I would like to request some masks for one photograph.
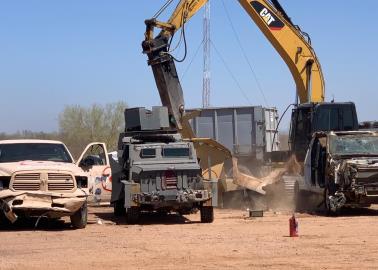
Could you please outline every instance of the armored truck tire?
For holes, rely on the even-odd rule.
[[[126,215],[126,208],[124,206],[124,199],[123,199],[116,201],[113,203],[114,215],[116,217],[121,217]]]
[[[88,216],[88,212],[87,203],[84,203],[81,208],[72,215],[70,216],[71,224],[75,229],[82,229],[86,227],[87,223]]]
[[[127,208],[126,213],[126,222],[129,224],[138,224],[140,220],[140,216],[141,212],[139,207],[129,207],[131,208]]]
[[[200,217],[201,223],[212,223],[214,220],[214,210],[212,206],[202,206],[200,209]]]

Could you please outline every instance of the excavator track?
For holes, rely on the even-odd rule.
[[[292,175],[284,175],[282,178],[283,185],[286,198],[287,201],[294,204],[295,198],[295,184],[300,176]]]
[[[294,189],[295,183],[297,178],[292,176],[284,176],[283,179],[284,186],[287,196],[292,197],[294,196]]]

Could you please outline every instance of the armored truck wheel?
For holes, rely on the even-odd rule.
[[[79,229],[85,228],[87,224],[87,214],[88,212],[87,207],[87,203],[84,203],[82,207],[76,212],[74,214],[70,216],[71,224],[74,228]]]
[[[135,224],[139,223],[140,217],[140,211],[139,207],[131,207],[126,210],[126,220],[128,224]]]
[[[214,211],[212,206],[205,206],[201,207],[200,211],[201,223],[212,223],[214,220]]]
[[[114,212],[114,216],[119,217],[124,216],[126,214],[126,210],[124,206],[124,200],[119,200],[113,203]]]

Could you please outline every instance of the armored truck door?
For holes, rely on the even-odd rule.
[[[109,203],[111,195],[111,172],[108,154],[107,149],[105,143],[100,143],[96,142],[88,145],[83,152],[77,162],[77,165],[81,167],[84,171],[88,173],[88,186],[90,195],[89,200],[92,203],[98,204],[103,203]]]

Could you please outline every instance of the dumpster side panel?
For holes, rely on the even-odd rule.
[[[249,106],[246,107],[205,108],[201,110],[200,116],[191,120],[191,124],[197,137],[206,137],[214,139],[228,148],[235,155],[241,157],[250,157],[259,160],[264,160],[264,153],[271,152],[273,140],[274,137],[273,151],[279,151],[278,134],[274,135],[277,125],[278,114],[276,108],[265,108],[261,106]],[[188,110],[189,112],[194,110]]]

